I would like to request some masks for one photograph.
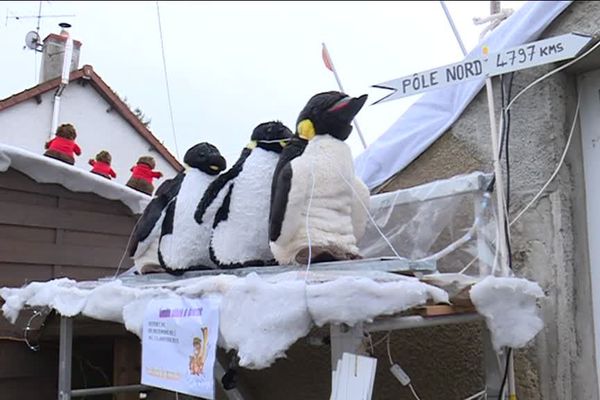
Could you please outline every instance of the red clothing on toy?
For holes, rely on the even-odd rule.
[[[162,173],[158,171],[154,171],[147,165],[143,163],[138,163],[137,165],[131,168],[132,178],[141,179],[151,184],[153,183],[153,178],[158,178],[162,177]]]
[[[116,178],[116,174],[114,170],[112,169],[110,164],[101,161],[91,160],[89,162],[92,167],[93,167],[91,172],[93,172],[107,177],[111,177]]]
[[[77,156],[81,154],[81,150],[79,146],[75,142],[74,140],[69,139],[62,137],[57,136],[48,142],[46,148],[49,150],[53,150],[60,153],[72,158],[74,152]]]

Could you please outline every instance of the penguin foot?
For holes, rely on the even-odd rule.
[[[139,274],[142,275],[154,273],[160,273],[164,271],[160,265],[153,264],[149,264],[147,265],[143,265],[139,270]]]
[[[310,263],[317,263],[361,259],[362,257],[357,254],[345,251],[335,247],[328,247],[316,246],[312,247]],[[307,247],[302,249],[296,254],[295,259],[297,263],[305,265],[308,264],[309,256],[309,248]]]

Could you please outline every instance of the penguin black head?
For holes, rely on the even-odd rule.
[[[206,142],[202,142],[192,147],[185,153],[184,162],[192,168],[198,169],[210,175],[217,175],[226,168],[226,161],[224,157],[222,157],[216,146]]]
[[[352,130],[351,122],[367,100],[366,94],[356,98],[351,97],[343,93],[335,91],[330,91],[317,94],[310,99],[302,111],[301,111],[297,120],[297,134],[302,138],[308,140],[312,139],[316,135],[329,135],[343,141],[348,138]]]
[[[279,121],[268,122],[262,123],[255,127],[251,136],[251,142],[256,143],[256,147],[259,147],[268,151],[272,151],[280,153],[287,143],[293,136],[292,131]]]

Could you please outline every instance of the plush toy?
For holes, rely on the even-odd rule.
[[[360,258],[357,245],[366,228],[369,191],[362,181],[355,176],[350,148],[344,142],[352,131],[351,121],[365,103],[367,95],[355,99],[341,92],[324,92],[312,97],[298,117],[296,137],[282,154],[274,175],[270,220],[270,245],[276,260],[281,264],[302,264]]]
[[[268,225],[272,176],[282,150],[293,135],[291,131],[280,122],[267,122],[259,125],[253,130],[250,143],[242,152],[240,157],[234,166],[211,183],[206,193],[212,196],[203,198],[196,213],[196,221],[204,221],[204,211],[211,205],[210,201],[217,198],[217,193],[225,193],[223,203],[218,210],[214,221],[210,249],[211,260],[221,268],[270,265],[275,262],[269,246]]]
[[[153,181],[154,178],[160,178],[163,176],[161,172],[152,170],[156,167],[154,158],[150,156],[143,156],[138,159],[137,164],[130,169],[132,175],[126,184],[127,186],[151,196],[154,190]]]
[[[157,189],[153,198],[146,207],[142,215],[137,222],[133,232],[129,253],[133,260],[135,269],[138,274],[143,274],[163,271],[158,258],[158,247],[162,224],[167,206],[177,195],[184,177],[185,173],[181,172],[175,178],[169,179],[162,183]]]
[[[116,173],[111,167],[112,158],[109,152],[102,150],[95,156],[95,160],[91,159],[87,162],[92,166],[92,170],[90,172],[104,177],[108,179],[116,178]]]
[[[75,164],[74,155],[80,155],[81,151],[80,147],[75,142],[77,135],[75,128],[72,124],[63,124],[58,127],[54,138],[51,140],[45,143],[45,156],[53,158],[72,165]]]
[[[214,216],[222,195],[220,195],[214,205],[208,208],[206,212],[206,219],[199,224],[194,217],[198,205],[209,186],[226,167],[226,161],[217,148],[209,143],[200,143],[187,151],[184,157],[184,161],[189,167],[183,175],[177,195],[167,206],[161,228],[159,243],[159,260],[161,265],[168,272],[176,275],[181,274],[187,270],[214,268],[209,256],[209,246]]]

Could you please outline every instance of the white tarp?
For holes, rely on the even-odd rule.
[[[37,182],[58,184],[74,192],[82,192],[93,193],[110,200],[118,200],[128,206],[134,214],[141,214],[151,198],[148,196],[123,185],[54,159],[40,155],[12,146],[0,144],[0,172],[7,171],[9,167],[20,171]]]
[[[484,78],[430,92],[417,101],[385,132],[362,153],[355,159],[356,172],[371,189],[378,186],[408,165],[434,142],[457,120],[468,105],[483,87],[485,81]],[[482,55],[482,45],[487,45],[492,52],[536,40],[554,19],[570,5],[572,1],[530,1],[524,5],[496,29],[467,55],[467,59]]]

